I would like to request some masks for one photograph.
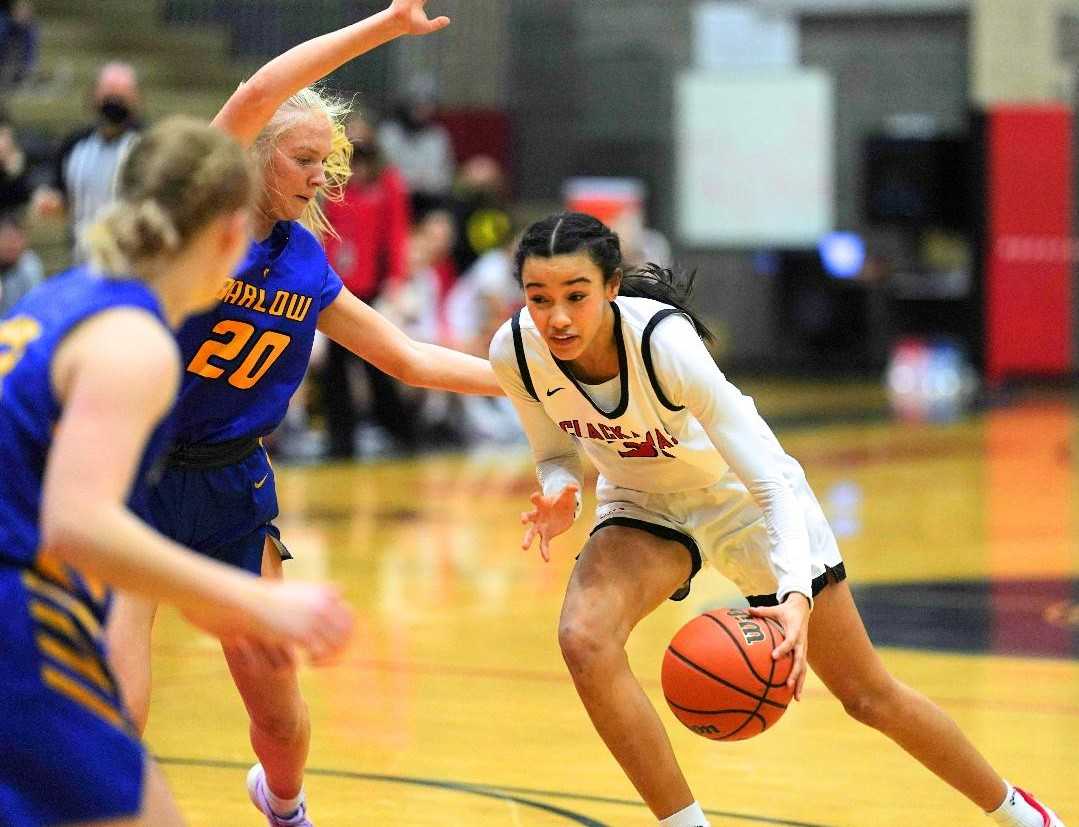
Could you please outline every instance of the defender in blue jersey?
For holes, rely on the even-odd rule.
[[[77,269],[30,293],[0,325],[0,359],[6,363],[0,391],[0,564],[0,604],[4,612],[5,633],[0,636],[0,686],[6,707],[0,726],[0,823],[25,825],[55,823],[135,814],[141,806],[145,756],[125,714],[115,683],[105,663],[102,632],[110,593],[96,580],[43,547],[40,505],[53,428],[63,413],[51,379],[54,357],[73,331],[88,321],[140,312],[140,323],[166,327],[158,299],[144,282],[132,279],[107,279]],[[144,481],[150,460],[165,446],[160,426],[147,441],[133,484],[137,487]]]
[[[342,286],[313,234],[297,222],[280,221],[264,241],[252,244],[242,265],[219,292],[220,304],[214,311],[189,320],[177,334],[186,368],[173,417],[177,443],[169,458],[167,471],[151,498],[147,515],[151,523],[177,541],[258,575],[261,571],[264,545],[268,537],[282,557],[285,553],[272,520],[278,515],[273,471],[258,438],[274,429],[284,417],[290,398],[304,377],[320,312],[337,298]]]
[[[228,100],[214,122],[249,147],[261,170],[264,184],[253,224],[256,243],[220,296],[221,304],[210,314],[191,320],[180,333],[185,373],[176,413],[177,445],[148,507],[149,520],[162,532],[214,558],[279,579],[285,552],[276,527],[277,503],[273,471],[259,440],[279,424],[307,366],[316,329],[386,372],[411,384],[456,391],[497,395],[502,392],[487,361],[412,340],[341,286],[313,232],[327,229],[316,198],[333,196],[347,180],[351,147],[340,124],[347,112],[308,87],[344,62],[403,34],[427,34],[448,25],[448,18],[428,19],[424,0],[394,0],[388,9],[353,25],[301,44],[265,65]],[[311,729],[295,673],[272,648],[255,657],[225,645],[225,658],[251,718],[251,742],[258,759],[248,777],[249,796],[271,825],[308,825],[302,783]],[[137,725],[144,727],[149,699],[150,637],[155,609],[153,602],[123,594],[110,629],[110,653]]]
[[[87,237],[96,264],[55,277],[27,295],[0,322],[0,536],[0,607],[5,627],[0,639],[0,691],[5,703],[0,724],[0,822],[7,827],[34,827],[105,820],[111,825],[177,826],[183,821],[132,727],[104,655],[103,632],[112,584],[173,603],[199,625],[217,636],[243,636],[267,645],[300,644],[320,659],[333,657],[348,640],[351,618],[331,588],[299,585],[303,594],[257,579],[183,549],[135,519],[127,504],[143,498],[170,429],[160,424],[175,396],[181,367],[171,327],[210,304],[247,244],[248,205],[254,184],[240,148],[220,131],[187,119],[170,119],[149,132],[133,149],[119,176],[118,202]],[[282,623],[282,606],[303,615]]]

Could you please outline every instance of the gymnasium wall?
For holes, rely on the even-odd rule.
[[[645,0],[570,0],[561,4],[515,0],[511,4],[511,90],[509,104],[513,116],[517,151],[515,174],[519,197],[533,202],[557,201],[563,178],[575,175],[633,175],[646,181],[651,194],[649,212],[662,227],[669,226],[674,202],[669,183],[674,170],[671,148],[673,74],[688,62],[690,30],[688,1],[680,0],[659,4]]]
[[[1068,67],[1062,79],[1071,86],[1069,96],[1073,112],[1073,136],[1079,136],[1079,17],[1065,15],[1061,20],[1058,36],[1058,48],[1061,61]],[[1073,365],[1079,365],[1079,312],[1073,315]],[[1072,304],[1073,308],[1079,308],[1079,262],[1073,262],[1073,295]],[[1073,238],[1079,238],[1079,197],[1073,200]],[[1079,181],[1079,145],[1073,155],[1072,176],[1074,181]]]
[[[965,132],[968,82],[967,23],[964,15],[920,15],[916,17],[867,16],[851,17],[805,17],[801,24],[803,64],[827,70],[836,79],[836,145],[837,224],[844,228],[862,228],[861,194],[863,190],[862,141],[867,134],[880,130],[888,116],[916,112],[934,117],[942,132]]]
[[[637,175],[649,183],[649,213],[654,224],[670,234],[673,230],[672,88],[676,73],[690,65],[691,20],[689,0],[672,0],[668,3],[571,0],[561,4],[516,0],[511,11],[511,107],[515,132],[517,186],[522,199],[556,202],[562,178],[575,174]],[[861,230],[862,138],[890,115],[911,112],[931,113],[945,129],[962,129],[966,116],[967,56],[965,16],[956,14],[907,16],[807,16],[800,23],[803,63],[831,72],[837,83],[836,154],[837,222],[841,227]],[[769,279],[755,272],[750,254],[680,249],[679,264],[700,270],[700,301],[725,332],[727,363],[768,363],[777,358]],[[886,237],[878,242],[886,247],[898,243]]]
[[[726,364],[783,366],[771,304],[772,282],[755,270],[752,256],[743,252],[683,249],[674,233],[673,83],[678,73],[691,65],[691,0],[440,0],[439,9],[456,17],[457,24],[438,38],[407,41],[360,62],[338,76],[341,85],[362,89],[364,102],[379,109],[416,73],[434,73],[446,107],[503,109],[511,115],[514,192],[530,215],[558,205],[562,181],[574,175],[632,175],[644,179],[649,189],[648,213],[652,224],[669,234],[683,266],[699,268],[702,305],[724,332]],[[990,95],[996,83],[1015,74],[997,71],[984,48],[975,55],[967,9],[932,13],[882,14],[805,12],[799,23],[802,64],[825,70],[835,78],[837,92],[835,173],[837,227],[866,232],[873,248],[894,259],[907,255],[898,236],[863,226],[863,140],[890,116],[908,113],[930,114],[943,131],[964,132],[975,86]],[[291,0],[259,0],[262,31],[235,17],[253,4],[224,0],[167,0],[171,9],[204,5],[203,13],[234,20],[238,49],[278,47],[382,6],[381,0],[311,0],[299,17]],[[1025,39],[1022,17],[990,14],[980,11],[996,43]],[[890,338],[882,296],[871,296],[871,352],[882,360]],[[1065,16],[1058,31],[1062,61],[1079,57],[1079,24]]]
[[[410,78],[423,73],[436,76],[442,99],[451,107],[496,108],[504,106],[508,98],[508,64],[513,58],[508,46],[508,4],[503,0],[440,0],[437,11],[454,17],[458,23],[435,38],[408,39],[369,54],[343,67],[329,78],[329,84],[358,94],[361,104],[376,111],[388,107]],[[239,63],[254,66],[304,40],[351,23],[386,7],[383,0],[184,0],[162,0],[165,18],[178,23],[199,23],[223,26],[229,34],[231,53]]]

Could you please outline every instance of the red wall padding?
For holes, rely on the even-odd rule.
[[[986,375],[990,382],[1017,375],[1059,376],[1071,370],[1072,337],[1071,240],[1072,218],[1072,112],[1063,106],[1001,106],[987,113],[987,240],[985,284]]]
[[[512,163],[510,121],[508,114],[499,110],[479,109],[451,109],[439,111],[438,120],[449,130],[457,160],[461,162],[480,154],[489,155],[499,162],[504,170],[509,170]]]

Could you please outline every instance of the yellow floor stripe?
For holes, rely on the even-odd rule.
[[[127,730],[126,721],[116,709],[99,698],[79,683],[60,671],[46,664],[42,668],[41,675],[46,684],[56,691],[100,717],[117,728]]]

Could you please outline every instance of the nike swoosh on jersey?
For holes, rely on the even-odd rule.
[[[254,489],[261,489],[264,485],[269,477],[269,473],[267,473],[262,479],[254,484]]]
[[[564,387],[559,387],[552,390],[550,389],[546,390],[546,395],[549,397],[564,389]]]

